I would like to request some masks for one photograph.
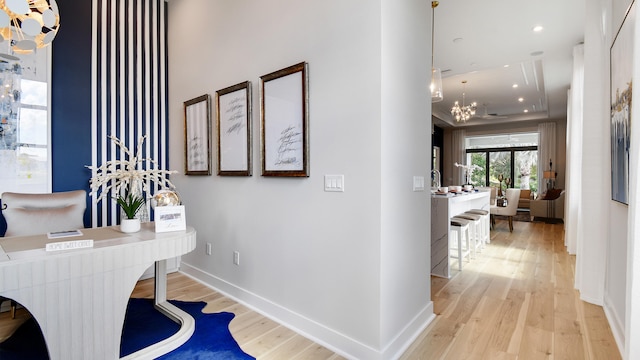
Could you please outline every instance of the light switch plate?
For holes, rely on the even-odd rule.
[[[424,191],[425,187],[425,181],[423,176],[414,176],[413,179],[413,191]]]
[[[324,190],[327,192],[344,192],[344,175],[325,175],[324,178]]]

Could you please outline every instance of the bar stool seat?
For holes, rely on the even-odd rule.
[[[453,256],[449,250],[449,257],[452,258],[458,259],[458,267],[461,272],[462,270],[462,260],[466,257],[468,262],[470,262],[470,252],[471,248],[470,243],[470,237],[469,228],[472,221],[460,218],[451,218],[450,223],[451,235],[456,234],[456,241],[450,241],[450,245],[457,244],[456,248],[450,247],[450,250],[457,250]]]
[[[469,226],[470,239],[471,251],[471,257],[476,259],[478,251],[481,251],[483,244],[483,235],[482,231],[483,223],[483,219],[481,215],[467,213],[463,213],[453,217],[453,219],[464,219],[470,221]]]
[[[490,211],[481,209],[473,209],[466,212],[468,213],[480,215],[483,217],[482,235],[483,239],[483,247],[485,243],[486,244],[490,243],[490,231],[491,227],[490,218]]]

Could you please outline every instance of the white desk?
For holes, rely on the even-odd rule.
[[[193,333],[195,325],[193,318],[166,301],[166,259],[185,254],[196,248],[196,232],[191,226],[185,231],[155,233],[153,223],[145,223],[140,232],[131,234],[120,233],[117,227],[82,229],[83,236],[64,238],[52,240],[43,235],[0,238],[0,295],[13,299],[24,306],[36,319],[42,330],[51,359],[118,359],[123,325],[128,300],[138,279],[149,266],[156,263],[156,308],[183,326],[178,333],[170,338],[133,354],[126,358],[153,358],[173,350],[188,340]],[[50,252],[44,252],[46,242],[74,240],[94,239],[94,248]]]
[[[450,277],[449,244],[450,222],[451,217],[458,215],[472,209],[480,209],[489,210],[490,195],[490,191],[479,191],[473,193],[447,196],[443,195],[431,195],[431,271],[432,275],[448,278]]]

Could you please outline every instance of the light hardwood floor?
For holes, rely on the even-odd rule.
[[[538,222],[514,222],[514,232],[509,233],[507,220],[497,222],[496,227],[491,233],[491,244],[485,248],[480,256],[467,265],[450,280],[432,277],[432,297],[437,317],[406,352],[402,359],[604,359],[608,360],[621,358],[602,308],[579,300],[579,292],[573,289],[574,280],[575,256],[568,255],[564,243],[563,225]]]
[[[567,254],[563,242],[563,226],[543,223],[514,222],[514,232],[509,234],[507,221],[498,221],[490,243],[480,255],[450,279],[432,278],[432,296],[436,318],[403,355],[401,359],[594,359],[621,359],[602,308],[580,301],[578,292],[573,289],[575,257]],[[340,359],[344,358],[182,274],[175,273],[168,276],[168,298],[189,301],[206,301],[205,312],[229,311],[236,314],[230,325],[231,332],[244,351],[260,359]],[[139,281],[133,293],[133,297],[151,297],[153,293],[153,280]],[[8,314],[3,312],[0,316],[0,340],[2,336],[3,323],[20,321],[7,319]]]

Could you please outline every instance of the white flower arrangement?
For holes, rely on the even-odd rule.
[[[137,145],[136,154],[132,153],[126,145],[115,136],[108,136],[116,146],[120,148],[124,154],[122,159],[108,161],[99,167],[91,166],[85,166],[92,170],[93,177],[90,180],[91,195],[98,195],[97,202],[107,197],[111,191],[116,197],[127,196],[131,191],[135,193],[137,189],[130,189],[131,184],[141,184],[143,192],[148,192],[148,183],[155,183],[162,189],[169,188],[174,190],[175,186],[166,176],[178,172],[176,171],[164,170],[155,168],[151,169],[142,169],[141,164],[146,161],[156,167],[158,166],[157,162],[150,158],[142,158],[139,156],[142,152],[142,146],[147,135],[140,137]],[[124,186],[125,195],[121,195],[121,190]],[[143,194],[135,194],[139,197]]]
[[[457,167],[460,167],[464,169],[466,173],[465,174],[466,182],[467,184],[471,184],[471,179],[473,171],[477,169],[479,170],[483,169],[481,167],[475,164],[468,165],[460,164],[456,162],[453,164]]]

